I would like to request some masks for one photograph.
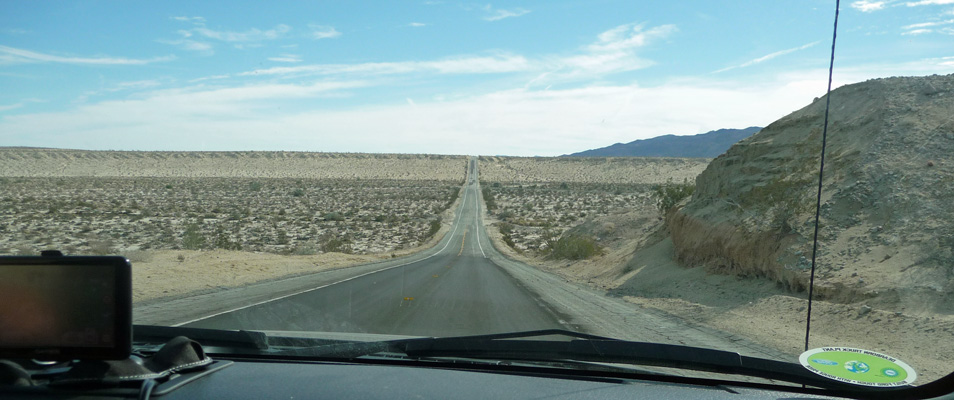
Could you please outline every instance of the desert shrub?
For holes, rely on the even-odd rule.
[[[206,239],[201,230],[201,227],[196,223],[191,223],[186,226],[182,239],[183,248],[190,250],[198,250],[204,248],[206,245]]]
[[[444,209],[446,209],[450,208],[457,199],[459,196],[460,189],[456,188],[451,188],[448,198],[448,199],[444,207]]]
[[[242,248],[241,244],[232,240],[231,239],[231,235],[224,230],[221,226],[216,227],[215,235],[213,241],[213,247],[217,249],[232,250],[241,250]]]
[[[502,220],[506,220],[514,217],[515,213],[509,210],[500,211],[497,215],[498,218]]]
[[[325,240],[320,246],[323,252],[333,252],[344,253],[348,254],[352,253],[352,246],[350,240],[336,236],[328,235]]]
[[[694,183],[691,183],[686,180],[682,183],[673,183],[670,179],[667,183],[659,185],[653,187],[652,195],[658,209],[662,214],[666,214],[670,211],[681,201],[689,197],[693,194],[695,187]]]
[[[441,227],[441,221],[439,217],[438,219],[432,220],[430,221],[429,225],[429,229],[426,236],[428,238],[432,237],[437,234]]]
[[[513,226],[509,223],[505,222],[501,222],[498,227],[499,230],[502,236],[502,240],[511,248],[515,248],[515,244],[512,238]]]
[[[291,193],[292,196],[295,197],[300,197],[304,196],[305,193],[303,189],[299,188],[295,188]]]
[[[580,235],[567,235],[559,238],[554,244],[550,252],[550,257],[558,259],[582,260],[601,254],[602,250],[593,238]]]
[[[489,188],[482,188],[482,194],[488,211],[495,210],[497,206],[495,200],[494,195]]]

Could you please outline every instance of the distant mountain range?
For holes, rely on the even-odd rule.
[[[743,129],[720,129],[701,134],[686,136],[667,135],[625,143],[617,143],[603,148],[593,149],[563,156],[599,157],[623,157],[627,156],[650,157],[672,157],[713,158],[719,156],[734,144],[743,139],[759,131],[761,127],[750,127]]]

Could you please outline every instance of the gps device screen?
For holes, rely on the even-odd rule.
[[[131,343],[131,267],[124,257],[41,257],[0,257],[0,358],[31,358],[51,360],[74,359],[120,359],[128,357]]]

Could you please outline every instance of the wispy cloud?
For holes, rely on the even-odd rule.
[[[301,55],[289,54],[283,54],[277,57],[272,57],[268,58],[268,60],[276,62],[295,63],[302,61]]]
[[[519,17],[527,14],[532,11],[525,9],[521,8],[509,9],[493,9],[490,5],[486,5],[483,9],[491,14],[483,18],[484,20],[493,22],[508,18]]]
[[[5,46],[0,45],[0,64],[40,63],[45,62],[84,65],[142,65],[156,62],[173,61],[176,57],[172,55],[147,59],[138,59],[118,57],[70,57],[53,55],[22,49]]]
[[[21,108],[29,103],[39,103],[44,101],[36,98],[28,98],[13,104],[4,105],[0,105],[0,112],[4,112],[12,110]]]
[[[213,47],[210,43],[206,42],[189,39],[192,36],[191,32],[183,31],[177,32],[184,37],[183,38],[171,40],[162,39],[158,39],[157,42],[177,46],[185,50],[197,52],[209,55],[213,54]]]
[[[745,62],[741,64],[724,68],[713,72],[714,73],[719,73],[734,69],[747,67],[767,61],[777,57],[781,56],[812,47],[821,42],[816,41],[804,45],[793,48],[777,51],[755,59]]]
[[[678,30],[674,25],[664,25],[648,28],[640,24],[625,24],[601,33],[593,43],[580,49],[576,54],[546,56],[531,58],[516,54],[500,53],[486,56],[464,55],[435,60],[419,61],[377,62],[353,64],[317,64],[288,67],[272,67],[240,73],[236,76],[293,76],[350,74],[365,75],[386,75],[419,73],[464,74],[534,73],[538,76],[530,82],[530,86],[568,79],[593,78],[600,75],[634,70],[650,66],[654,62],[640,58],[637,54],[640,48],[670,35]]]
[[[941,5],[954,4],[954,0],[919,0],[921,1],[910,2],[906,2],[905,5],[909,7],[912,7],[928,5]]]
[[[20,108],[25,104],[23,102],[7,105],[0,105],[0,112],[3,112],[15,109]]]
[[[196,24],[204,24],[206,20],[205,19],[204,17],[196,16],[188,17],[190,16],[174,16],[169,18],[171,18],[171,19],[182,22],[190,22]]]
[[[640,57],[638,53],[640,49],[654,42],[665,38],[678,31],[677,26],[669,24],[648,28],[643,24],[632,23],[621,25],[600,33],[595,42],[585,46],[579,54],[548,58],[544,66],[546,71],[530,82],[528,86],[547,83],[558,80],[595,78],[601,75],[630,71],[646,68],[654,64],[653,61]]]
[[[125,91],[131,91],[147,89],[157,87],[163,83],[159,80],[140,80],[136,81],[131,81],[121,82],[112,86],[95,90],[88,91],[78,98],[77,102],[86,102],[91,97],[109,93],[113,93]]]
[[[954,24],[954,19],[948,19],[950,20],[924,22],[907,25],[902,27],[902,35],[918,35],[932,33],[938,33],[947,34],[952,28],[948,27],[937,29],[939,27]]]
[[[205,37],[226,42],[253,42],[276,39],[281,37],[293,29],[289,26],[284,24],[280,24],[273,28],[266,30],[262,30],[255,28],[242,32],[226,31],[218,31],[202,27],[197,27],[193,29],[194,32]]]
[[[345,64],[320,64],[291,67],[277,67],[250,71],[238,74],[240,76],[295,75],[320,75],[353,74],[382,75],[428,72],[448,74],[498,73],[524,71],[530,68],[530,62],[522,56],[508,55],[472,57],[458,57],[432,61],[381,62],[375,63]]]
[[[418,22],[412,22],[407,25],[407,26],[412,27],[422,27],[427,26],[427,24]]]
[[[310,37],[315,40],[334,38],[343,35],[333,27],[324,25],[308,25],[311,30]]]
[[[28,33],[30,33],[30,31],[24,29],[16,28],[7,28],[2,30],[3,33],[11,35],[24,35]]]
[[[863,12],[871,12],[883,9],[887,2],[883,1],[859,0],[851,3],[850,6]]]

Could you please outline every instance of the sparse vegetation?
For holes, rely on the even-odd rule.
[[[615,211],[647,207],[650,201],[650,185],[628,184],[587,184],[560,182],[543,184],[539,183],[527,185],[515,184],[487,185],[491,189],[483,188],[494,198],[497,205],[496,212],[490,212],[499,221],[496,226],[507,245],[519,251],[528,251],[542,255],[552,249],[557,241],[564,232],[583,223],[589,219],[610,214]]]
[[[494,211],[497,207],[496,201],[493,193],[490,188],[484,187],[481,191],[486,207],[488,211]]]
[[[797,217],[808,212],[812,207],[811,197],[812,191],[811,181],[807,179],[785,179],[776,177],[764,185],[755,186],[749,191],[740,195],[739,199],[740,206],[739,211],[746,210],[751,213],[760,215],[760,221],[770,221],[770,229],[776,229],[782,232],[790,232]]]
[[[584,236],[576,234],[569,234],[561,237],[555,242],[549,256],[557,259],[580,260],[585,259],[601,254],[602,250],[592,237]]]
[[[417,181],[206,178],[33,178],[7,177],[0,196],[0,244],[5,253],[35,254],[44,249],[63,249],[72,254],[119,254],[121,249],[161,250],[166,249],[263,251],[278,254],[324,251],[319,238],[326,234],[349,237],[348,245],[331,243],[331,248],[360,254],[377,253],[417,246],[439,230],[439,216],[459,197],[460,183],[451,181]]]
[[[664,215],[668,214],[676,206],[682,201],[692,195],[695,189],[695,184],[690,182],[686,179],[681,183],[675,183],[670,180],[663,184],[655,185],[652,192],[653,197],[656,203],[657,209]]]

